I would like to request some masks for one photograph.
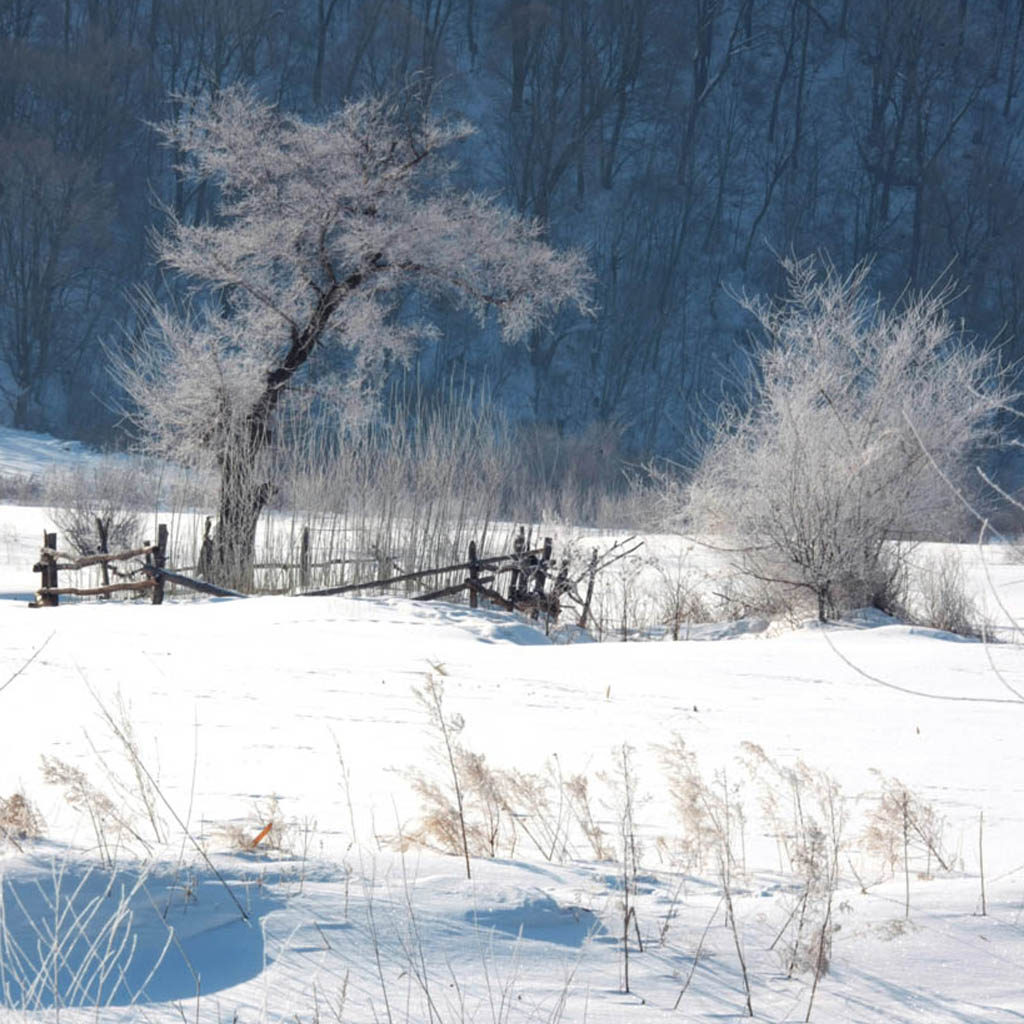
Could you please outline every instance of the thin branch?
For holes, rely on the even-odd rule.
[[[31,665],[47,646],[56,634],[56,631],[52,631],[43,642],[30,656],[0,687],[0,692],[2,692]]]
[[[836,647],[830,636],[828,628],[822,628],[820,632],[836,656],[860,676],[878,685],[909,695],[929,699],[950,702],[973,703],[1005,705],[1024,705],[1024,700],[1016,698],[992,698],[937,694],[923,691],[886,681],[869,673],[856,664]]]

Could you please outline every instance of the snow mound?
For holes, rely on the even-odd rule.
[[[499,906],[467,912],[466,919],[480,929],[496,931],[527,940],[552,943],[556,945],[579,948],[589,939],[606,934],[599,920],[591,910],[577,906],[563,906],[547,893],[538,892],[531,896]]]
[[[681,639],[701,641],[711,641],[732,639],[765,633],[769,629],[770,623],[765,619],[758,617],[749,617],[736,620],[690,625],[686,627],[685,632]]]

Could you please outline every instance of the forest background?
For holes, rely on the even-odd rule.
[[[826,251],[841,271],[871,259],[870,286],[888,302],[943,277],[958,283],[950,311],[970,328],[957,343],[998,342],[1007,364],[1024,355],[1024,259],[1018,242],[1024,209],[1023,0],[340,0],[0,0],[0,415],[11,424],[104,443],[118,442],[118,395],[108,368],[110,353],[142,328],[139,289],[170,300],[179,284],[160,275],[149,242],[170,212],[190,223],[204,222],[217,204],[209,185],[190,183],[154,125],[184,117],[192,104],[243,81],[285,109],[313,117],[359,95],[404,90],[439,111],[468,118],[479,131],[458,148],[458,183],[498,197],[515,211],[544,220],[552,244],[583,247],[595,272],[596,317],[571,312],[515,347],[465,314],[410,293],[396,315],[430,319],[442,328],[393,378],[412,382],[422,398],[485,394],[536,440],[574,437],[578,459],[592,461],[595,474],[618,472],[616,457],[693,451],[719,401],[735,393],[750,369],[754,321],[732,295],[784,291],[780,254]]]

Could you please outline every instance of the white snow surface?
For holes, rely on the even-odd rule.
[[[24,476],[35,476],[49,469],[79,467],[82,463],[98,462],[108,457],[80,442],[55,438],[50,435],[18,430],[0,425],[0,474],[14,474]]]
[[[535,626],[504,613],[391,598],[260,598],[149,604],[113,602],[30,609],[26,603],[45,510],[0,506],[0,799],[20,790],[35,802],[46,821],[45,839],[0,847],[4,916],[0,944],[0,1020],[203,1021],[586,1021],[596,1023],[746,1019],[742,979],[715,872],[684,864],[671,853],[684,828],[674,817],[656,747],[681,734],[708,776],[725,773],[745,811],[743,863],[735,867],[733,900],[757,1021],[803,1021],[811,995],[811,974],[788,971],[773,942],[793,909],[796,884],[739,757],[749,741],[786,766],[800,760],[837,778],[849,818],[830,969],[814,994],[812,1021],[936,1024],[1024,1021],[1024,703],[1024,657],[1016,643],[986,645],[868,615],[834,627],[705,629],[702,642],[552,644]],[[465,719],[459,740],[497,767],[587,775],[595,815],[614,845],[613,748],[635,747],[638,833],[644,851],[635,909],[644,952],[631,942],[629,994],[623,991],[621,866],[598,860],[578,834],[564,858],[548,860],[523,837],[499,859],[474,858],[469,881],[461,858],[397,842],[423,814],[407,773],[414,767],[447,784],[424,709],[413,694],[429,673],[443,681],[446,710]],[[903,872],[885,870],[860,839],[880,782],[873,769],[898,779],[945,817],[949,870],[915,862],[906,921]],[[75,766],[116,799],[118,782],[139,838],[110,839],[116,872],[103,868],[90,820],[40,774],[42,754]],[[60,1006],[42,985],[32,1013],[15,1009],[30,996],[14,967],[39,963],[54,931],[67,933],[77,919],[89,940],[68,945],[62,970],[85,979]],[[134,771],[103,709],[117,720],[122,700],[141,762],[159,784],[159,841],[139,804]],[[291,827],[290,851],[236,852],[229,826],[254,833],[274,796]],[[990,578],[1006,615],[1024,608],[1024,570],[991,554],[975,578]],[[983,811],[987,915],[981,916],[978,834]],[[89,978],[88,965],[110,946],[106,979]],[[131,917],[110,923],[118,905]]]

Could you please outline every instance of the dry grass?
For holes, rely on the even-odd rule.
[[[96,841],[96,849],[105,864],[112,865],[116,862],[117,854],[123,843],[130,840],[136,841],[149,853],[152,847],[139,833],[130,819],[129,813],[115,803],[108,794],[99,788],[84,771],[56,757],[41,755],[41,768],[44,782],[63,788],[65,803],[88,818]]]
[[[284,854],[294,853],[299,843],[298,839],[302,829],[297,819],[288,817],[282,809],[280,801],[276,794],[255,802],[248,817],[242,820],[222,823],[215,830],[218,841],[233,852],[245,853],[258,852]]]
[[[45,831],[45,821],[35,805],[23,792],[18,791],[5,798],[0,797],[0,841],[7,841],[18,847],[23,841],[41,838]]]

